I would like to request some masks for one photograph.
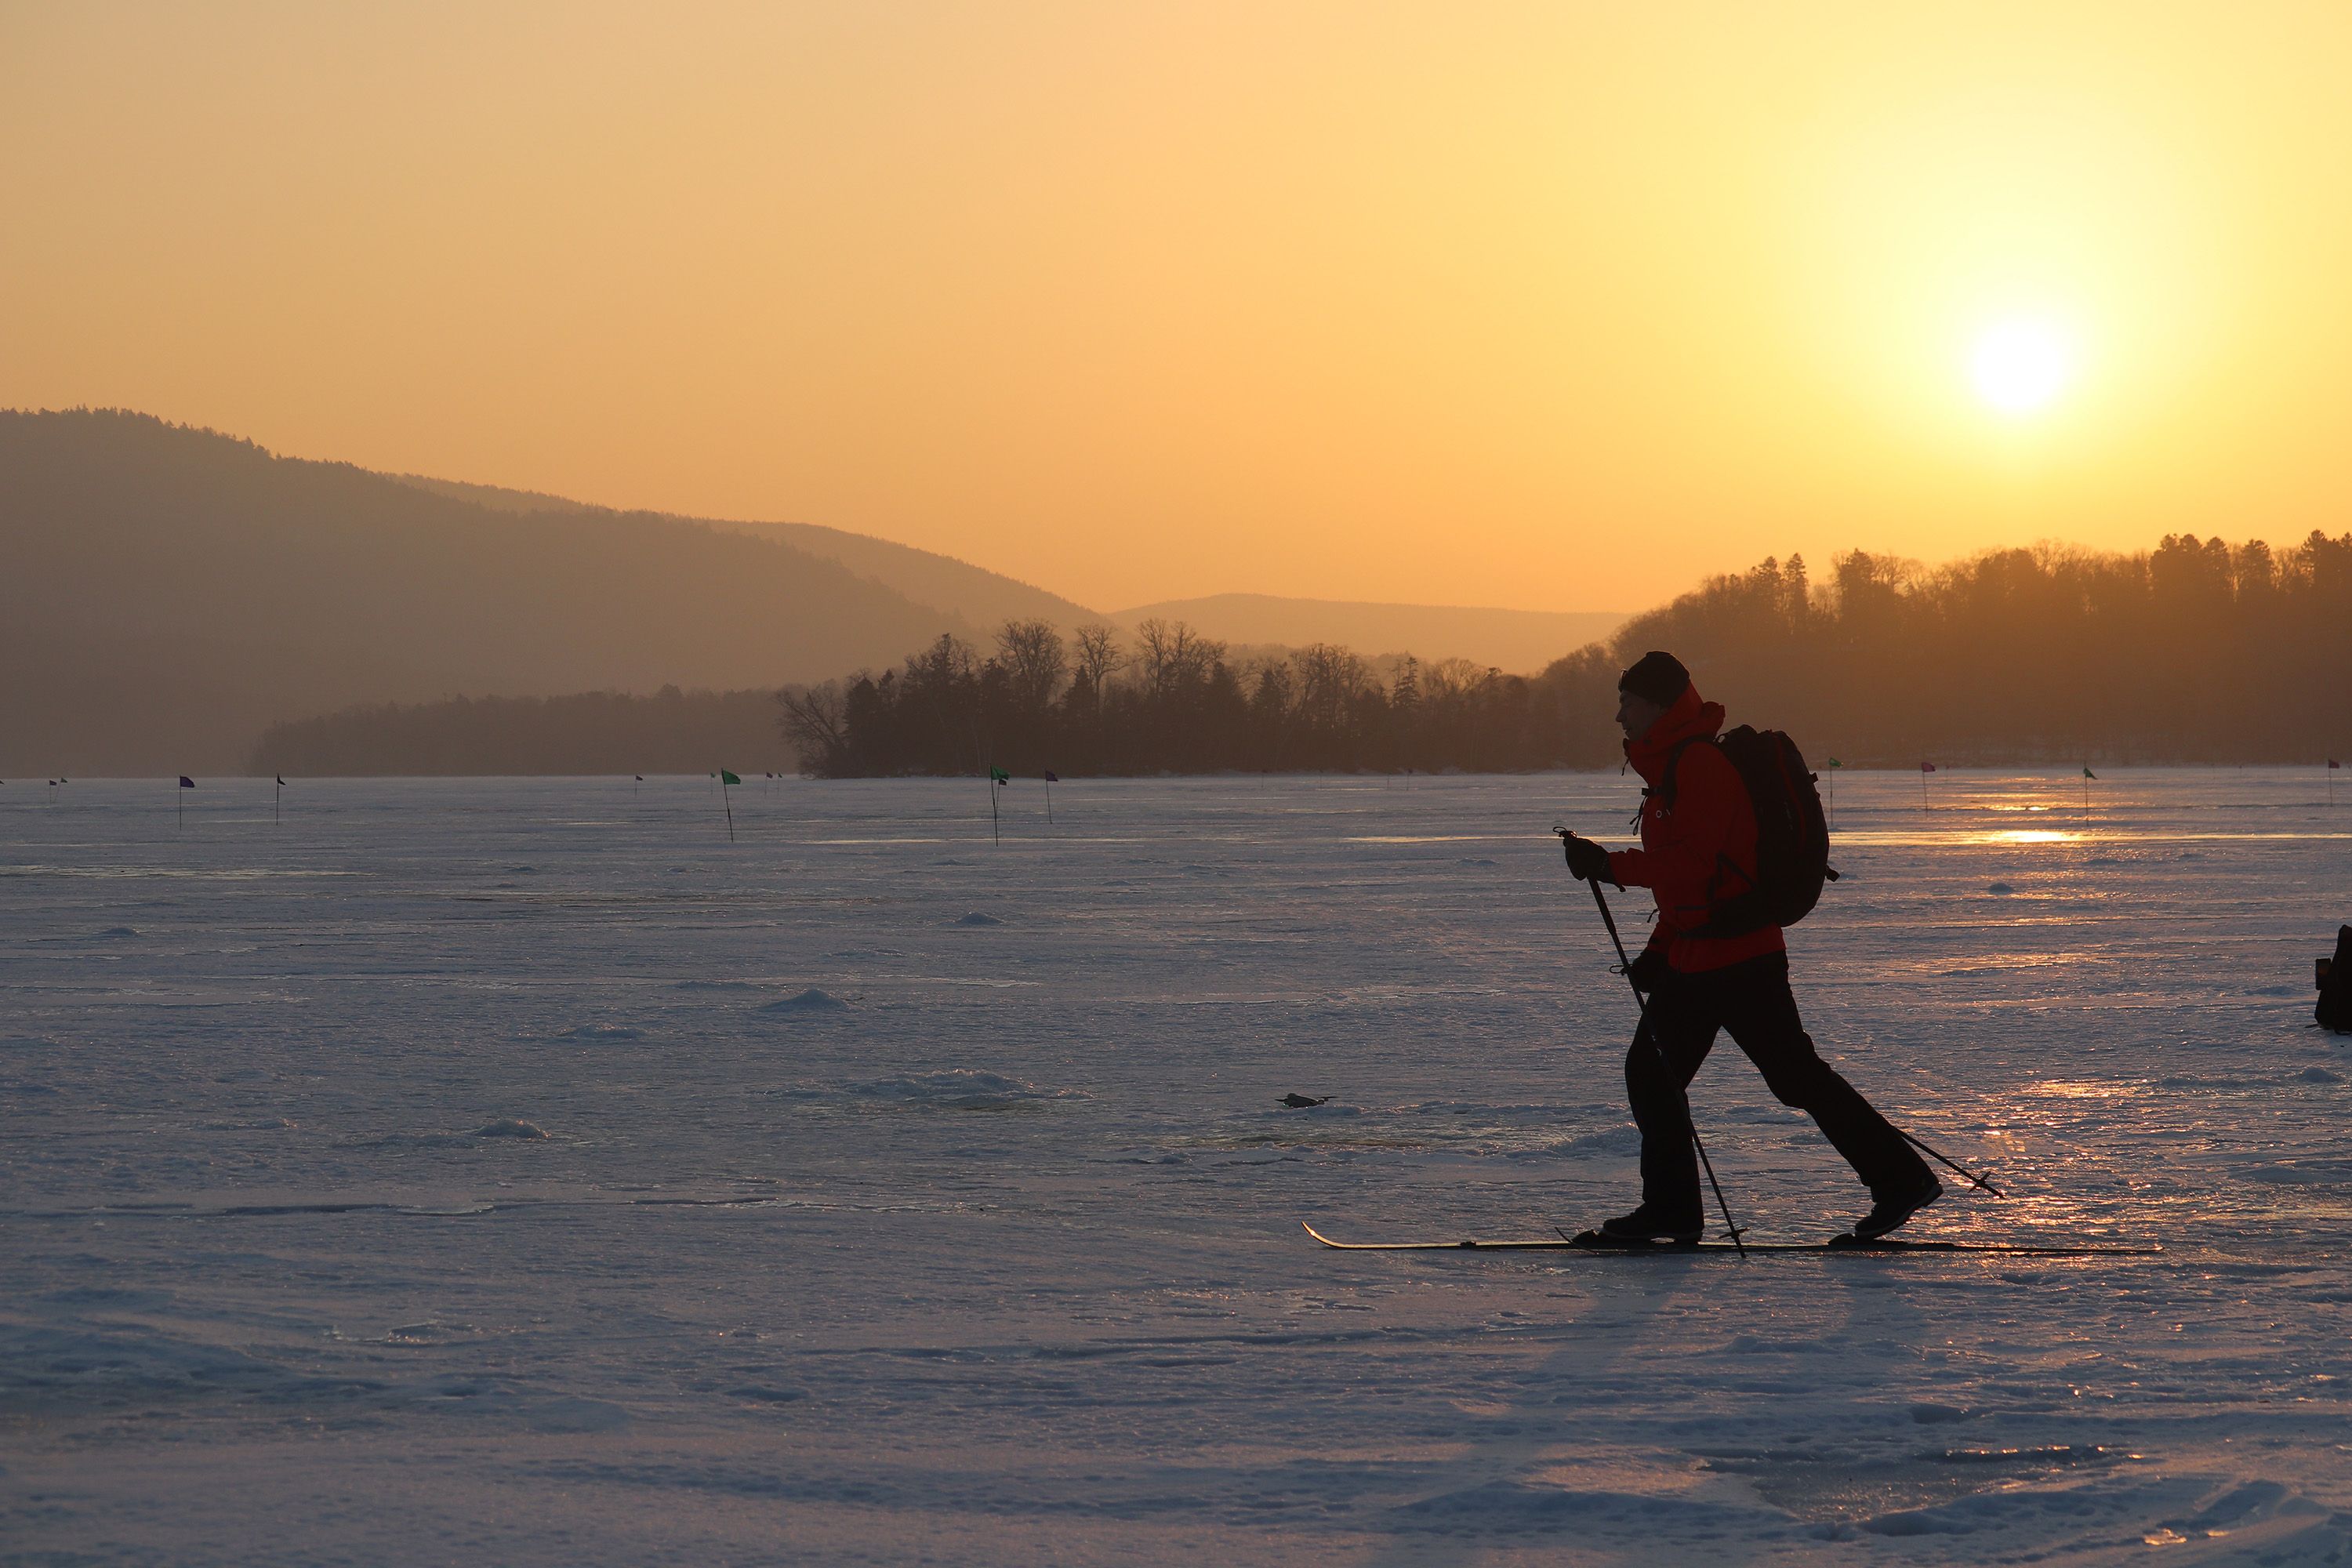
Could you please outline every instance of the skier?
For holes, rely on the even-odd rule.
[[[1704,1232],[1702,1201],[1685,1089],[1723,1028],[1755,1064],[1780,1102],[1807,1111],[1873,1194],[1873,1208],[1852,1229],[1860,1240],[1885,1236],[1943,1194],[1939,1183],[1898,1131],[1815,1052],[1790,989],[1785,938],[1777,924],[1722,931],[1709,922],[1727,900],[1754,884],[1759,837],[1756,815],[1739,773],[1713,742],[1725,722],[1723,707],[1701,700],[1685,666],[1670,654],[1653,650],[1622,673],[1617,720],[1625,733],[1625,755],[1646,783],[1640,817],[1641,848],[1610,852],[1588,839],[1569,837],[1568,868],[1578,878],[1653,889],[1659,913],[1651,941],[1631,965],[1631,978],[1649,1000],[1624,1066],[1628,1097],[1641,1136],[1642,1203],[1632,1213],[1603,1222],[1601,1237],[1629,1245],[1696,1242]]]

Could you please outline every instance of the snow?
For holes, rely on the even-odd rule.
[[[171,781],[82,781],[0,809],[0,1563],[2352,1563],[2352,1066],[2309,1021],[2312,964],[2352,910],[2352,809],[2327,810],[2317,770],[2102,771],[2085,829],[2079,778],[1990,773],[1911,774],[1837,779],[1840,882],[1792,939],[1800,1000],[1823,1048],[1896,1119],[1951,1154],[1992,1162],[2010,1199],[1953,1193],[1916,1228],[1956,1239],[2161,1241],[2156,1258],[1339,1254],[1305,1237],[1541,1236],[1629,1205],[1634,1150],[1618,1079],[1631,1003],[1549,826],[1621,829],[1634,790],[1620,776],[1068,781],[1045,821],[1008,795],[1000,847],[979,782],[789,783],[737,792],[735,845],[707,780],[295,782],[273,827],[268,782],[203,781],[176,832]],[[1819,1237],[1864,1204],[1837,1159],[1727,1046],[1700,1076],[1694,1101],[1734,1205],[1759,1238]]]

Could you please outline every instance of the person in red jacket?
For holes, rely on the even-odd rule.
[[[1654,934],[1630,971],[1646,1005],[1624,1067],[1629,1101],[1642,1137],[1643,1202],[1633,1213],[1603,1223],[1602,1236],[1629,1243],[1696,1241],[1704,1229],[1699,1177],[1685,1090],[1721,1030],[1727,1030],[1782,1103],[1808,1112],[1872,1193],[1874,1205],[1853,1228],[1857,1238],[1885,1236],[1942,1194],[1941,1185],[1903,1136],[1819,1056],[1802,1025],[1790,990],[1784,936],[1778,925],[1728,926],[1717,916],[1724,903],[1749,887],[1757,868],[1756,815],[1739,773],[1713,742],[1725,724],[1722,706],[1702,700],[1684,665],[1668,653],[1652,651],[1621,677],[1619,713],[1628,759],[1645,782],[1637,848],[1609,852],[1589,839],[1569,839],[1569,865],[1577,877],[1653,889],[1658,910]]]

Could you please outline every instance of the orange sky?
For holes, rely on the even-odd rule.
[[[813,521],[950,552],[1102,607],[1224,590],[1562,609],[1637,607],[1766,554],[1872,547],[1930,559],[2040,537],[2135,547],[2178,528],[2284,539],[2347,525],[2352,353],[2352,5],[1640,5],[984,4],[32,5],[0,0],[0,406],[125,405],[250,437],[279,451],[701,514]],[[2072,382],[2038,414],[2001,413],[1971,388],[1968,358],[1981,330],[2014,315],[2055,323],[2074,356]]]

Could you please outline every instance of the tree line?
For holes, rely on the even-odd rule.
[[[1858,550],[1835,558],[1828,582],[1814,583],[1801,555],[1717,578],[1530,677],[1404,658],[1384,674],[1349,649],[1320,643],[1276,658],[1240,660],[1181,622],[1145,621],[1127,641],[1108,626],[1008,621],[984,650],[946,635],[895,668],[780,695],[782,729],[809,773],[830,777],[1013,772],[1114,774],[1236,771],[1516,771],[1612,765],[1622,757],[1613,719],[1617,671],[1648,647],[1674,650],[1737,721],[1790,731],[1818,763],[1832,755],[1849,765],[2102,761],[2121,763],[2306,762],[2352,742],[2352,537],[2314,532],[2293,549],[2168,535],[2151,552],[2104,553],[2054,545],[1998,550],[1933,569]]]
[[[996,766],[1024,773],[1126,774],[1241,771],[1508,771],[1604,765],[1618,756],[1609,723],[1616,669],[1597,644],[1567,656],[1536,677],[1509,675],[1452,659],[1425,665],[1408,655],[1383,679],[1363,657],[1337,645],[1315,644],[1280,657],[1242,661],[1182,622],[1143,621],[1129,643],[1102,624],[1080,625],[1069,637],[1043,620],[1008,621],[985,652],[946,635],[894,669],[781,695],[782,728],[809,772],[826,777],[964,773]]]
[[[2169,534],[2150,552],[2103,553],[2054,545],[1998,550],[1932,569],[1857,551],[1836,558],[1828,583],[1813,583],[1801,556],[1718,578],[1621,628],[1617,651],[1668,647],[1688,663],[1705,692],[1730,706],[1734,719],[1790,731],[1814,759],[1834,754],[1849,764],[1912,766],[1920,762],[2293,763],[2344,756],[2352,738],[2352,532],[2332,538],[2315,530],[2294,548]]]

